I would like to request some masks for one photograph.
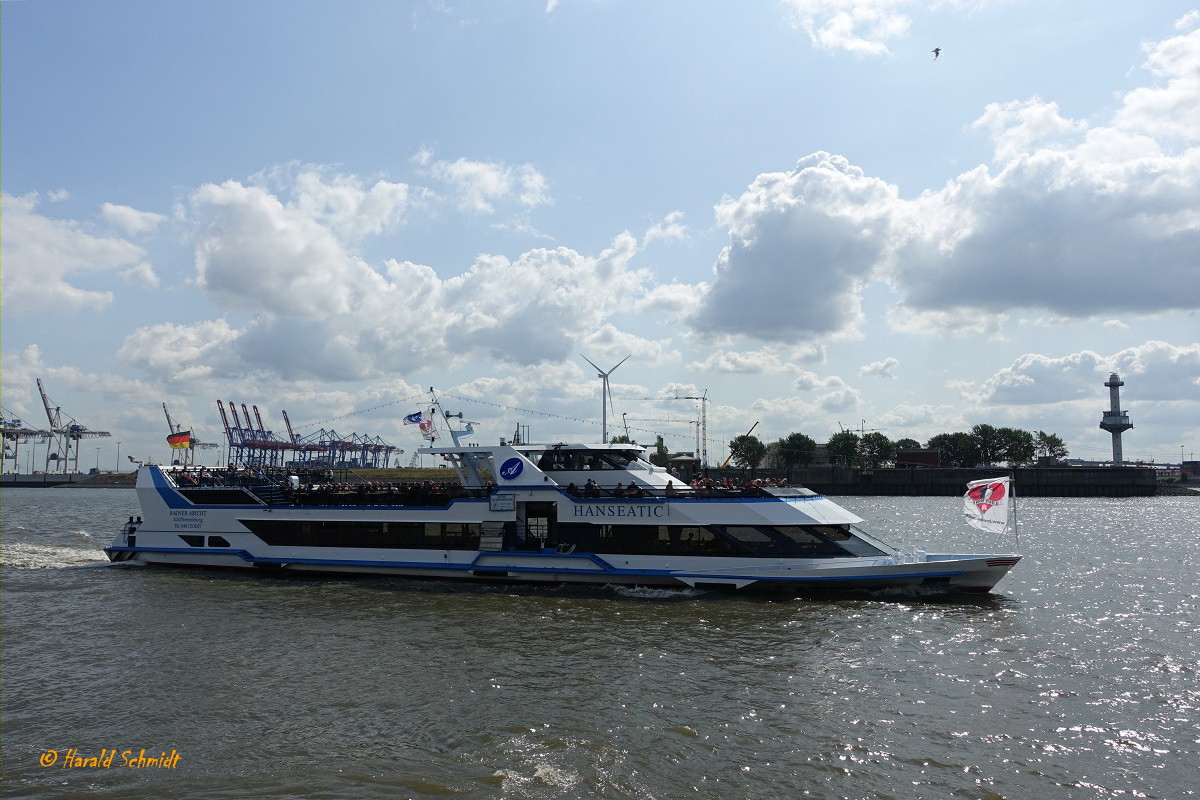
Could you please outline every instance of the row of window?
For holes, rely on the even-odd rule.
[[[241,522],[266,543],[273,546],[393,548],[461,549],[474,550],[479,548],[480,523],[390,522],[331,521],[244,520]]]
[[[595,470],[627,470],[629,464],[637,458],[638,454],[634,451],[600,451],[553,449],[543,453],[538,462],[538,467],[543,471],[559,470],[572,471]]]
[[[532,518],[520,536],[512,523],[505,524],[504,547],[553,547],[572,544],[577,552],[674,555],[740,555],[792,557],[834,557],[879,555],[883,553],[840,526],[748,526],[590,525],[575,523],[553,523],[545,518]],[[298,547],[349,547],[391,549],[409,548],[479,550],[480,523],[244,520],[244,524],[268,545]]]

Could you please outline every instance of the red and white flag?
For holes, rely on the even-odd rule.
[[[1008,477],[995,478],[969,482],[964,497],[964,515],[966,522],[975,528],[995,533],[1003,533],[1008,528],[1012,503],[1012,479]]]

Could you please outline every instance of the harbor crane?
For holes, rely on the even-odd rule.
[[[29,427],[19,418],[6,412],[4,416],[0,418],[0,437],[3,443],[3,459],[0,463],[0,471],[3,471],[3,462],[9,459],[13,460],[13,472],[20,473],[20,445],[25,444],[39,444],[48,440],[51,435],[49,431]]]
[[[49,424],[51,445],[47,447],[45,471],[50,472],[50,462],[55,460],[56,472],[66,472],[74,459],[72,471],[78,472],[79,453],[81,440],[87,438],[110,438],[112,433],[105,431],[94,431],[87,428],[68,415],[64,415],[60,407],[51,405],[42,381],[39,377],[36,382],[42,399]]]
[[[185,433],[188,437],[187,445],[171,448],[175,449],[184,449],[188,451],[181,460],[182,464],[191,466],[195,463],[195,450],[200,449],[215,449],[221,446],[216,443],[204,442],[193,436],[190,428],[185,430],[182,425],[174,421],[170,414],[166,402],[162,404],[168,427],[168,441]]]

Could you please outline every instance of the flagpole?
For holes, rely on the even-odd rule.
[[[1020,549],[1018,525],[1016,483],[1014,470],[1012,474],[1011,483],[1012,513],[1013,521],[1013,531],[1015,544],[1015,548],[1019,553]]]

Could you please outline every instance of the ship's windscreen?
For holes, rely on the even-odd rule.
[[[468,475],[468,481],[478,486],[483,484],[496,482],[494,462],[490,452],[478,452],[466,451],[458,455]]]
[[[877,548],[870,543],[852,534],[848,526],[840,525],[819,525],[817,526],[808,526],[802,529],[811,535],[816,535],[829,541],[836,542],[837,546],[856,556],[870,556],[887,555],[884,551]]]
[[[544,471],[627,470],[630,463],[638,459],[639,453],[633,450],[625,451],[608,451],[551,449],[544,452],[538,462],[538,468]]]

